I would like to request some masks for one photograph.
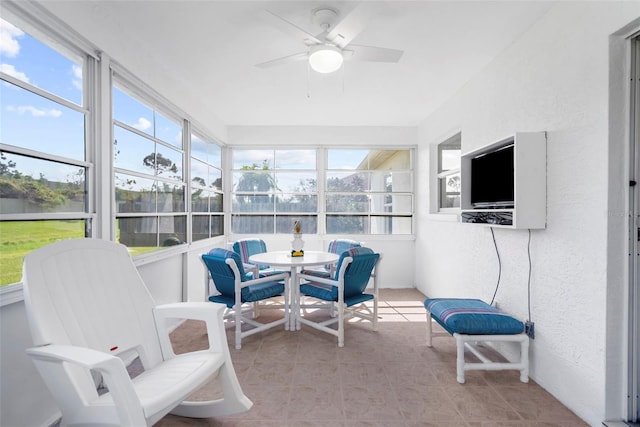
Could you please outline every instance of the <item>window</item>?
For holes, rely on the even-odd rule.
[[[437,188],[438,200],[438,211],[444,212],[451,210],[460,208],[460,195],[461,181],[460,170],[461,148],[461,134],[459,133],[438,145],[438,171],[437,178],[438,184]]]
[[[192,240],[196,241],[222,235],[224,234],[223,191],[223,183],[221,147],[215,143],[192,133],[191,138],[191,193],[192,229]]]
[[[411,150],[403,149],[392,150],[376,149],[328,149],[327,154],[326,187],[325,209],[326,213],[326,234],[412,234],[413,194],[413,178]]]
[[[310,149],[281,149],[275,150],[253,149],[233,149],[232,174],[233,183],[231,212],[232,232],[237,233],[255,234],[260,233],[291,233],[296,220],[301,222],[304,233],[317,233],[318,208],[316,150]]]
[[[93,58],[56,41],[55,34],[48,34],[46,44],[12,23],[0,18],[0,80],[0,127],[2,134],[0,151],[0,286],[18,282],[21,277],[22,259],[28,252],[57,240],[89,236],[91,227],[90,206],[92,202],[88,184],[94,168],[86,158],[87,146],[86,123],[90,122],[92,106],[84,104],[85,81],[92,68]]]
[[[113,86],[113,134],[114,172],[116,215],[116,240],[129,247],[133,255],[151,251],[164,247],[185,243],[187,226],[184,174],[183,129],[180,119],[172,118],[158,111],[126,91],[125,84]]]

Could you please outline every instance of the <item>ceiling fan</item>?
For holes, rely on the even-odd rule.
[[[313,22],[322,28],[322,33],[314,35],[293,23],[269,11],[265,11],[265,15],[283,31],[295,37],[308,46],[306,51],[293,54],[254,65],[259,68],[267,68],[299,61],[307,60],[311,68],[320,73],[331,73],[341,68],[344,60],[397,63],[401,57],[404,51],[393,49],[353,44],[351,42],[365,27],[374,10],[371,3],[361,3],[338,22],[339,10],[329,7],[322,7],[312,10],[311,17]]]

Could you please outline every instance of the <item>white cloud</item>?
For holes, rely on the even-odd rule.
[[[6,111],[17,113],[21,115],[26,113],[30,113],[34,117],[52,117],[57,118],[62,115],[62,111],[55,109],[39,109],[33,106],[14,106],[10,105],[6,107]]]
[[[24,32],[19,29],[6,21],[0,18],[0,54],[6,55],[10,57],[15,57],[19,53],[20,49],[20,45],[16,39],[16,37],[20,37],[24,35]]]
[[[9,75],[15,78],[23,81],[28,83],[29,79],[25,73],[16,70],[14,65],[2,63],[1,65],[0,63],[0,71]]]
[[[73,66],[72,64],[72,71],[74,78],[72,79],[72,83],[74,87],[80,90],[82,90],[82,67],[78,65],[74,64]]]
[[[144,130],[142,131],[149,129],[151,126],[151,122],[148,120],[142,117],[140,117],[137,123],[133,125],[133,127],[139,130]]]

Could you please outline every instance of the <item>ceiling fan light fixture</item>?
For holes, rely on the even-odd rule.
[[[337,71],[342,65],[344,59],[341,51],[337,46],[323,45],[312,47],[309,57],[309,64],[314,71],[321,73],[331,73]]]

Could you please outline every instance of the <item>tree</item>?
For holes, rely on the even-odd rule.
[[[268,172],[263,172],[270,170],[269,164],[267,160],[263,160],[262,166],[258,165],[254,163],[249,166],[244,166],[240,169],[244,171],[239,180],[236,190],[237,192],[254,193],[250,195],[245,195],[238,198],[238,203],[242,204],[249,203],[255,204],[258,203],[269,203],[271,195],[267,194],[255,194],[258,193],[263,193],[278,189],[272,174]]]
[[[177,173],[178,169],[176,164],[170,159],[165,157],[160,153],[151,153],[143,158],[143,166],[148,167],[157,172],[157,175],[160,175],[164,172],[170,172]]]

